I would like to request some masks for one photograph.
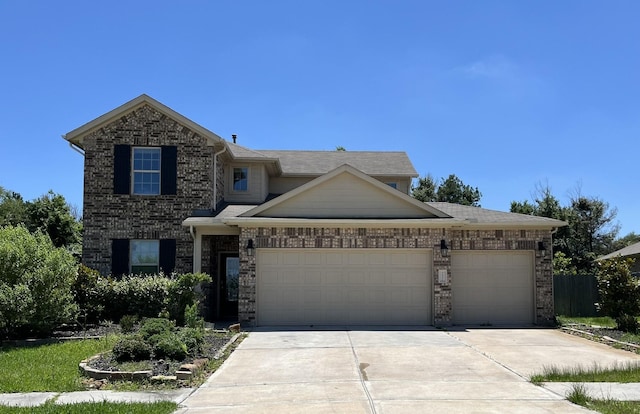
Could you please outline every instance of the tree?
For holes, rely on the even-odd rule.
[[[28,218],[27,227],[32,233],[39,230],[47,233],[56,247],[70,247],[81,242],[81,224],[72,213],[72,209],[62,195],[56,194],[51,190],[48,193],[33,201],[27,203],[26,209]]]
[[[640,287],[637,280],[631,274],[631,270],[634,260],[629,258],[617,257],[598,262],[597,271],[598,287],[600,298],[600,302],[597,309],[605,315],[617,318],[625,314],[635,316],[640,312]]]
[[[479,203],[482,194],[478,189],[465,184],[455,174],[451,174],[448,178],[439,180],[441,182],[436,182],[432,175],[429,174],[418,180],[418,185],[412,188],[412,196],[417,199],[423,202],[432,201],[446,202],[459,204],[480,207]]]
[[[636,232],[631,232],[624,236],[616,239],[612,244],[610,252],[607,252],[607,254],[624,248],[633,244],[640,242],[640,234],[634,233]]]
[[[10,225],[14,226],[20,224],[25,224],[27,221],[27,217],[26,204],[20,194],[7,190],[0,186],[0,226]]]
[[[341,146],[336,146],[336,149],[334,150],[338,151],[342,151],[342,152],[346,151],[345,147]]]
[[[533,196],[533,202],[526,201],[522,202],[512,201],[511,206],[511,212],[553,218],[567,222],[568,226],[559,228],[554,237],[553,248],[565,254],[562,258],[570,259],[570,269],[576,268],[577,273],[584,274],[594,273],[594,260],[599,256],[609,252],[619,228],[614,222],[617,211],[605,202],[595,197],[586,197],[581,195],[578,189],[570,199],[569,205],[563,207],[557,198],[552,194],[551,189],[548,185],[537,184]],[[556,262],[560,265],[566,262],[560,260]]]

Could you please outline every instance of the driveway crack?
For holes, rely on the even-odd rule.
[[[346,331],[350,346],[354,357],[355,363],[358,368],[358,373],[361,385],[367,398],[372,414],[377,414],[377,413],[373,399],[365,383],[368,379],[365,369],[370,365],[367,363],[361,363],[359,360],[352,341],[349,331]]]

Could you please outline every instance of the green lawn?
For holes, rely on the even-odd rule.
[[[49,391],[60,392],[82,390],[81,379],[78,367],[79,362],[86,358],[111,349],[117,337],[114,335],[98,340],[93,339],[70,341],[61,343],[26,347],[11,347],[5,346],[0,349],[0,392],[6,393],[15,392]]]
[[[174,412],[177,408],[177,404],[170,402],[146,403],[121,403],[99,402],[97,403],[87,403],[64,405],[59,405],[51,403],[35,407],[10,407],[0,406],[0,414],[101,414],[105,413],[110,414],[168,414]]]
[[[575,384],[571,392],[566,398],[573,403],[604,414],[640,414],[640,401],[619,401],[610,399],[604,400],[593,399],[588,397],[584,387],[580,384]]]

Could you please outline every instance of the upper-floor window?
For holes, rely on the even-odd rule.
[[[386,184],[395,189],[397,189],[397,183],[395,182],[387,182]]]
[[[248,168],[244,167],[237,167],[233,169],[233,191],[244,192],[248,191]]]
[[[132,193],[142,195],[156,195],[160,194],[161,168],[161,148],[148,148],[134,147],[132,161],[133,165],[132,172]]]
[[[154,274],[158,273],[159,267],[159,255],[160,245],[159,240],[131,240],[130,247],[130,274]]]
[[[145,147],[136,147],[128,145],[114,145],[113,174],[113,188],[114,194],[155,195],[177,195],[177,158],[178,152],[176,146]]]

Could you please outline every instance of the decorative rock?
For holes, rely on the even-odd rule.
[[[240,325],[238,322],[237,324],[233,324],[228,327],[230,328],[228,328],[230,332],[236,332],[236,333],[240,332]]]

